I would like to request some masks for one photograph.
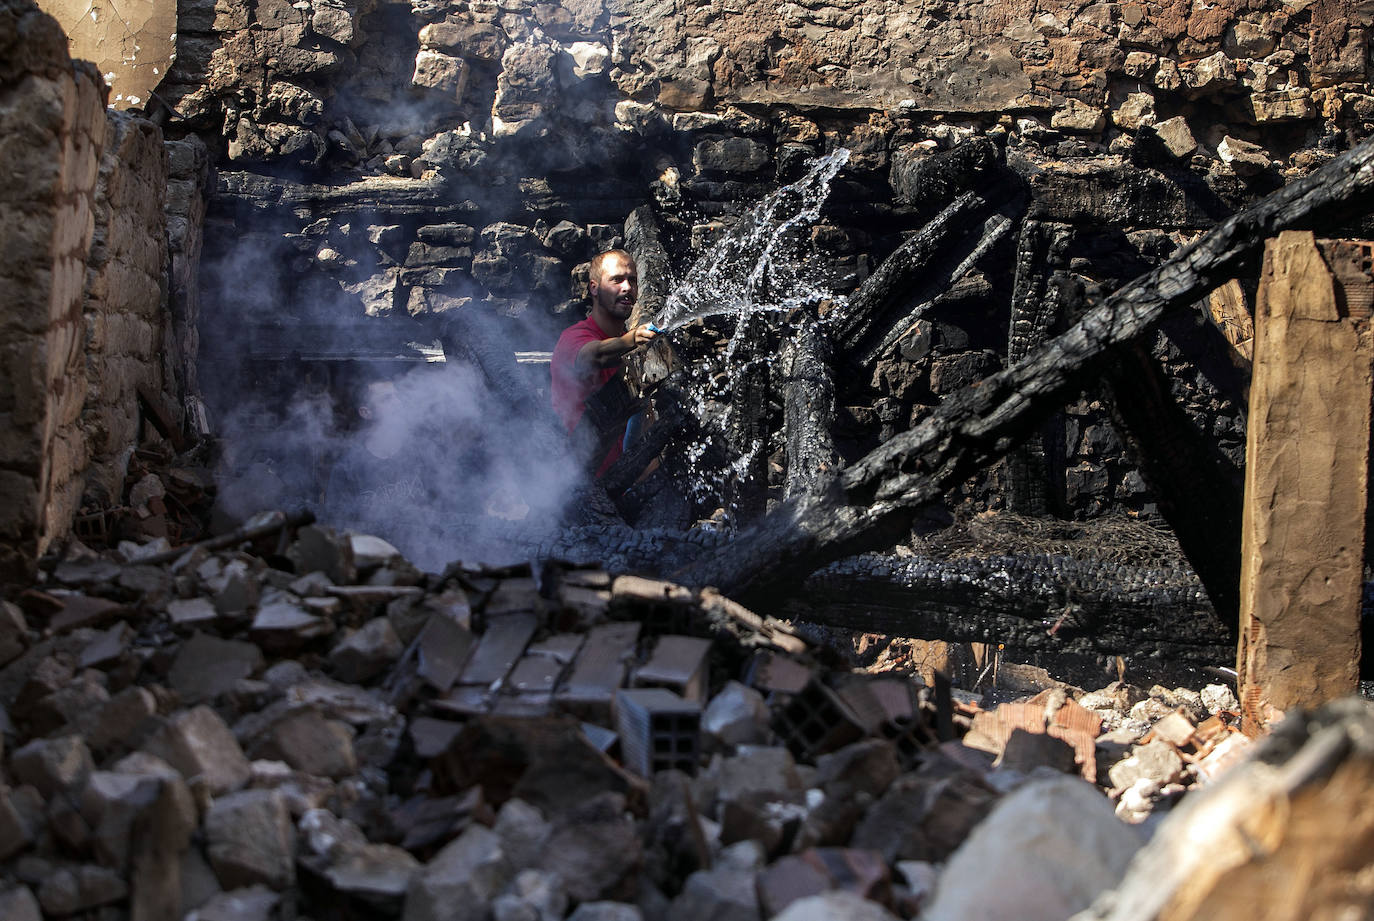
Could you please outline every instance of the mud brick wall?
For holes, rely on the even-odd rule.
[[[6,0],[0,4],[0,165],[7,179],[0,192],[0,288],[5,298],[0,328],[0,576],[23,574],[53,543],[66,535],[82,504],[118,505],[130,456],[140,437],[140,391],[172,419],[179,419],[188,387],[193,388],[195,285],[208,158],[196,139],[173,147],[182,185],[169,184],[171,158],[160,128],[143,117],[107,109],[108,94],[103,77],[88,63],[71,61],[60,24],[29,2]],[[169,300],[169,221],[175,224],[180,299]],[[172,320],[172,304],[181,318],[179,328]]]
[[[6,301],[0,324],[0,536],[0,569],[13,572],[64,532],[79,503],[87,451],[79,420],[86,395],[83,308],[88,256],[94,221],[94,198],[106,128],[104,85],[92,67],[71,64],[59,24],[29,4],[7,0],[0,4],[0,154],[7,178],[0,188],[0,286]]]

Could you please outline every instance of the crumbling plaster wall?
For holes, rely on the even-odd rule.
[[[0,568],[5,576],[22,575],[51,544],[67,534],[84,500],[118,505],[128,461],[140,435],[140,392],[170,418],[180,418],[186,375],[168,310],[168,158],[159,128],[143,118],[106,108],[108,93],[100,74],[88,63],[71,61],[60,24],[25,0],[3,0],[0,17],[0,160],[8,180],[0,191],[0,274],[6,301],[0,331]],[[188,219],[197,219],[192,195],[175,204]],[[182,220],[177,239],[198,246]]]

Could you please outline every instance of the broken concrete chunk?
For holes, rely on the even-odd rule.
[[[633,897],[636,891],[635,878],[642,859],[642,845],[633,820],[626,812],[625,796],[605,791],[564,813],[555,823],[537,868],[559,875],[566,883],[568,895],[578,901],[614,898],[627,899]]]
[[[911,774],[899,778],[867,812],[857,827],[850,842],[853,847],[881,852],[890,863],[902,858],[941,862],[963,842],[971,830],[985,817],[997,800],[997,794],[976,774],[956,768],[952,775],[938,778]]]
[[[363,683],[379,674],[395,663],[405,650],[390,621],[383,616],[368,622],[335,645],[328,657],[335,676],[344,681],[352,683]]]
[[[0,790],[0,860],[6,860],[32,843],[34,830],[12,801],[11,790]],[[3,905],[5,896],[0,895],[0,905]],[[2,912],[0,917],[7,917]]]
[[[881,905],[845,891],[833,891],[796,900],[771,921],[896,921],[896,916]]]
[[[27,647],[27,623],[21,608],[11,602],[0,600],[0,667],[19,657]]]
[[[593,901],[580,904],[568,918],[568,921],[644,921],[643,914],[637,905],[622,902],[604,901]]]
[[[1177,751],[1165,741],[1159,740],[1136,748],[1131,756],[1113,766],[1108,773],[1112,786],[1117,789],[1126,789],[1143,777],[1164,785],[1175,782],[1183,777],[1183,761]]]
[[[1059,921],[1087,907],[1098,894],[1116,884],[1142,843],[1140,834],[1114,817],[1110,803],[1093,786],[1075,777],[1032,781],[1003,799],[950,858],[941,876],[933,900],[922,916],[930,921],[962,921],[969,918],[1015,918],[1027,921]]]
[[[126,609],[119,603],[102,598],[89,597],[81,594],[60,595],[61,610],[49,619],[48,628],[55,633],[61,633],[85,627],[100,627],[111,622],[124,614]]]
[[[634,680],[635,686],[668,688],[687,700],[703,701],[709,678],[707,671],[707,660],[712,640],[688,636],[665,635],[659,638],[648,661],[635,670]]]
[[[809,862],[796,855],[785,855],[758,874],[757,887],[759,901],[765,917],[772,918],[796,900],[825,892],[830,888],[830,880],[828,876]]]
[[[237,681],[251,676],[263,667],[263,655],[257,644],[223,639],[197,631],[181,647],[168,674],[168,681],[186,704],[195,704],[213,700],[232,689]]]
[[[16,887],[0,891],[0,918],[4,918],[8,921],[43,921],[38,901],[27,886],[20,885]]]
[[[265,735],[252,747],[253,757],[280,760],[301,772],[315,776],[340,779],[357,772],[357,761],[353,746],[353,733],[347,725],[336,720],[327,719],[318,711],[310,707],[289,712],[273,722]]]
[[[128,886],[115,870],[90,864],[73,867],[61,867],[46,877],[38,888],[37,897],[44,912],[50,916],[65,916],[122,900],[128,896]]]
[[[1198,145],[1184,116],[1180,115],[1158,122],[1153,130],[1166,151],[1177,160],[1190,156],[1196,149]]]
[[[423,865],[406,850],[389,844],[367,843],[359,847],[346,849],[320,872],[333,891],[372,909],[393,916],[399,913],[411,882]]]
[[[901,772],[896,749],[892,743],[877,738],[858,742],[817,759],[817,772],[813,782],[825,791],[827,796],[843,799],[859,794],[875,797],[881,796]]]
[[[175,768],[188,780],[198,777],[203,778],[213,795],[220,795],[239,788],[248,781],[251,771],[249,763],[232,732],[214,710],[203,705],[179,713],[170,718],[143,746],[146,751],[159,757]]]
[[[552,826],[543,816],[539,809],[517,798],[508,800],[498,812],[494,829],[501,839],[502,847],[514,866],[527,867],[536,865],[552,832]]]
[[[470,825],[462,834],[444,847],[413,877],[406,896],[403,921],[486,921],[490,904],[514,875],[496,833],[480,825]]]
[[[349,534],[348,539],[354,562],[359,570],[366,571],[388,564],[401,558],[401,552],[389,542],[377,536],[365,534]]]
[[[81,652],[78,662],[80,668],[101,668],[114,664],[126,653],[134,637],[134,629],[125,621],[120,621],[97,635]]]
[[[756,875],[751,871],[726,867],[693,872],[687,879],[680,894],[672,903],[667,921],[694,921],[710,917],[713,921],[761,921],[754,880]]]
[[[215,621],[219,614],[214,605],[209,599],[198,597],[197,598],[173,600],[167,604],[166,613],[174,625],[193,628],[207,625]]]
[[[296,539],[287,550],[287,556],[295,565],[297,572],[303,575],[313,572],[322,572],[336,585],[348,585],[354,583],[357,574],[350,540],[345,536],[338,535],[331,529],[319,526],[307,526],[298,530]]]
[[[736,681],[729,681],[709,702],[701,716],[701,729],[723,744],[732,746],[765,743],[769,732],[768,723],[770,712],[761,693]]]
[[[1228,135],[1217,144],[1217,156],[1238,175],[1243,177],[1256,176],[1269,170],[1273,163],[1267,151],[1260,145],[1234,138]]]
[[[492,902],[494,921],[561,921],[567,914],[568,897],[566,886],[558,875],[537,870],[524,870],[518,873],[506,891]]]
[[[280,891],[295,881],[294,832],[285,798],[278,790],[244,790],[217,798],[205,816],[204,829],[207,856],[221,884],[227,888],[261,884]]]
[[[197,908],[187,914],[184,921],[272,921],[276,916],[276,908],[281,898],[279,894],[260,885],[215,894]]]
[[[275,649],[294,649],[310,639],[327,635],[333,631],[333,624],[326,618],[313,614],[299,603],[286,596],[281,596],[271,601],[265,601],[254,617],[251,628],[254,640],[266,648]]]
[[[1200,693],[1200,698],[1209,713],[1215,714],[1221,711],[1236,711],[1239,707],[1239,703],[1234,693],[1229,686],[1222,684],[1214,684],[1205,686]]]
[[[15,751],[11,756],[10,767],[16,779],[32,786],[45,796],[78,791],[84,786],[95,766],[89,748],[81,737],[72,735],[48,739],[35,739]]]

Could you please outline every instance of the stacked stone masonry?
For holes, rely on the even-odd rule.
[[[1039,261],[1057,294],[1049,324],[1063,323],[1081,303],[1142,271],[1240,205],[1311,169],[1368,132],[1374,106],[1367,82],[1369,16],[1351,4],[1235,2],[1211,6],[1086,3],[770,3],[724,8],[714,4],[469,2],[184,5],[177,62],[159,94],[174,107],[178,131],[190,125],[216,149],[221,175],[208,230],[205,326],[210,339],[241,343],[215,355],[233,369],[247,357],[299,352],[325,329],[379,317],[428,340],[453,310],[486,312],[516,348],[541,349],[581,309],[578,268],[594,250],[626,240],[626,219],[645,203],[670,227],[670,268],[679,274],[752,203],[828,149],[848,147],[851,159],[814,235],[841,293],[851,290],[944,200],[920,165],[932,154],[979,136],[994,139],[1029,195],[1023,216],[1040,224],[1049,242]],[[1013,259],[1009,244],[996,248],[935,304],[924,333],[916,326],[843,398],[855,427],[881,440],[1006,360]],[[1060,466],[1051,490],[1061,511],[1082,515],[1152,507],[1148,489],[1092,393],[1050,434]],[[1196,372],[1227,358],[1162,337],[1155,348],[1188,412],[1233,461],[1243,453],[1243,411]],[[978,503],[995,505],[1002,488],[995,479],[973,488]],[[259,269],[249,291],[235,284],[247,264]]]
[[[15,2],[0,7],[0,43],[6,62],[0,73],[0,124],[7,181],[0,193],[0,247],[6,255],[0,272],[7,300],[0,341],[5,356],[0,374],[0,415],[6,427],[0,457],[0,542],[5,548],[0,570],[8,577],[23,574],[54,542],[67,535],[84,501],[120,504],[126,467],[140,436],[140,392],[174,418],[181,405],[186,363],[168,343],[168,166],[160,129],[143,117],[107,110],[105,80],[87,63],[70,61],[61,25],[31,4]],[[189,201],[203,195],[198,189],[183,208],[192,221],[200,221]]]
[[[198,351],[215,380],[231,382],[211,410],[229,412],[254,381],[279,384],[250,360],[280,361],[326,342],[335,353],[380,340],[430,342],[451,315],[490,316],[494,335],[518,349],[548,349],[554,334],[581,310],[581,266],[595,250],[632,239],[630,215],[648,205],[669,236],[668,270],[679,273],[759,199],[817,155],[844,145],[851,158],[812,237],[839,294],[851,291],[945,200],[928,158],[976,137],[992,139],[1027,197],[1011,235],[990,251],[841,396],[855,438],[850,455],[918,420],[932,405],[1007,361],[1016,250],[1033,220],[1048,241],[1034,263],[1043,268],[1050,330],[1090,299],[1153,264],[1236,207],[1313,168],[1368,132],[1374,101],[1367,88],[1369,13],[1339,0],[1212,4],[882,2],[663,5],[659,3],[389,0],[247,3],[195,0],[179,6],[176,62],[146,111],[173,140],[168,200],[171,315],[162,368],[145,372],[175,394],[196,392]],[[1094,394],[1087,394],[1046,433],[1057,463],[1050,489],[1061,511],[1082,515],[1151,508],[1149,491]],[[1228,359],[1179,346],[1179,334],[1161,338],[1154,348],[1189,416],[1235,461],[1243,447],[1243,411],[1197,370]],[[969,488],[974,502],[997,506],[1003,488],[996,475]],[[202,246],[199,191],[218,169]],[[132,416],[98,433],[111,445]]]

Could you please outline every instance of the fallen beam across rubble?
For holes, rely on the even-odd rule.
[[[1078,323],[1017,364],[956,393],[916,427],[898,435],[837,475],[823,491],[788,501],[733,540],[673,575],[694,585],[713,585],[742,600],[773,593],[832,561],[879,546],[908,529],[914,511],[1005,454],[1078,389],[1097,376],[1106,361],[1150,330],[1167,313],[1190,307],[1252,262],[1266,239],[1285,229],[1317,225],[1330,227],[1374,189],[1374,142],[1367,141],[1233,216],[1149,272],[1122,288],[1085,314]]]

